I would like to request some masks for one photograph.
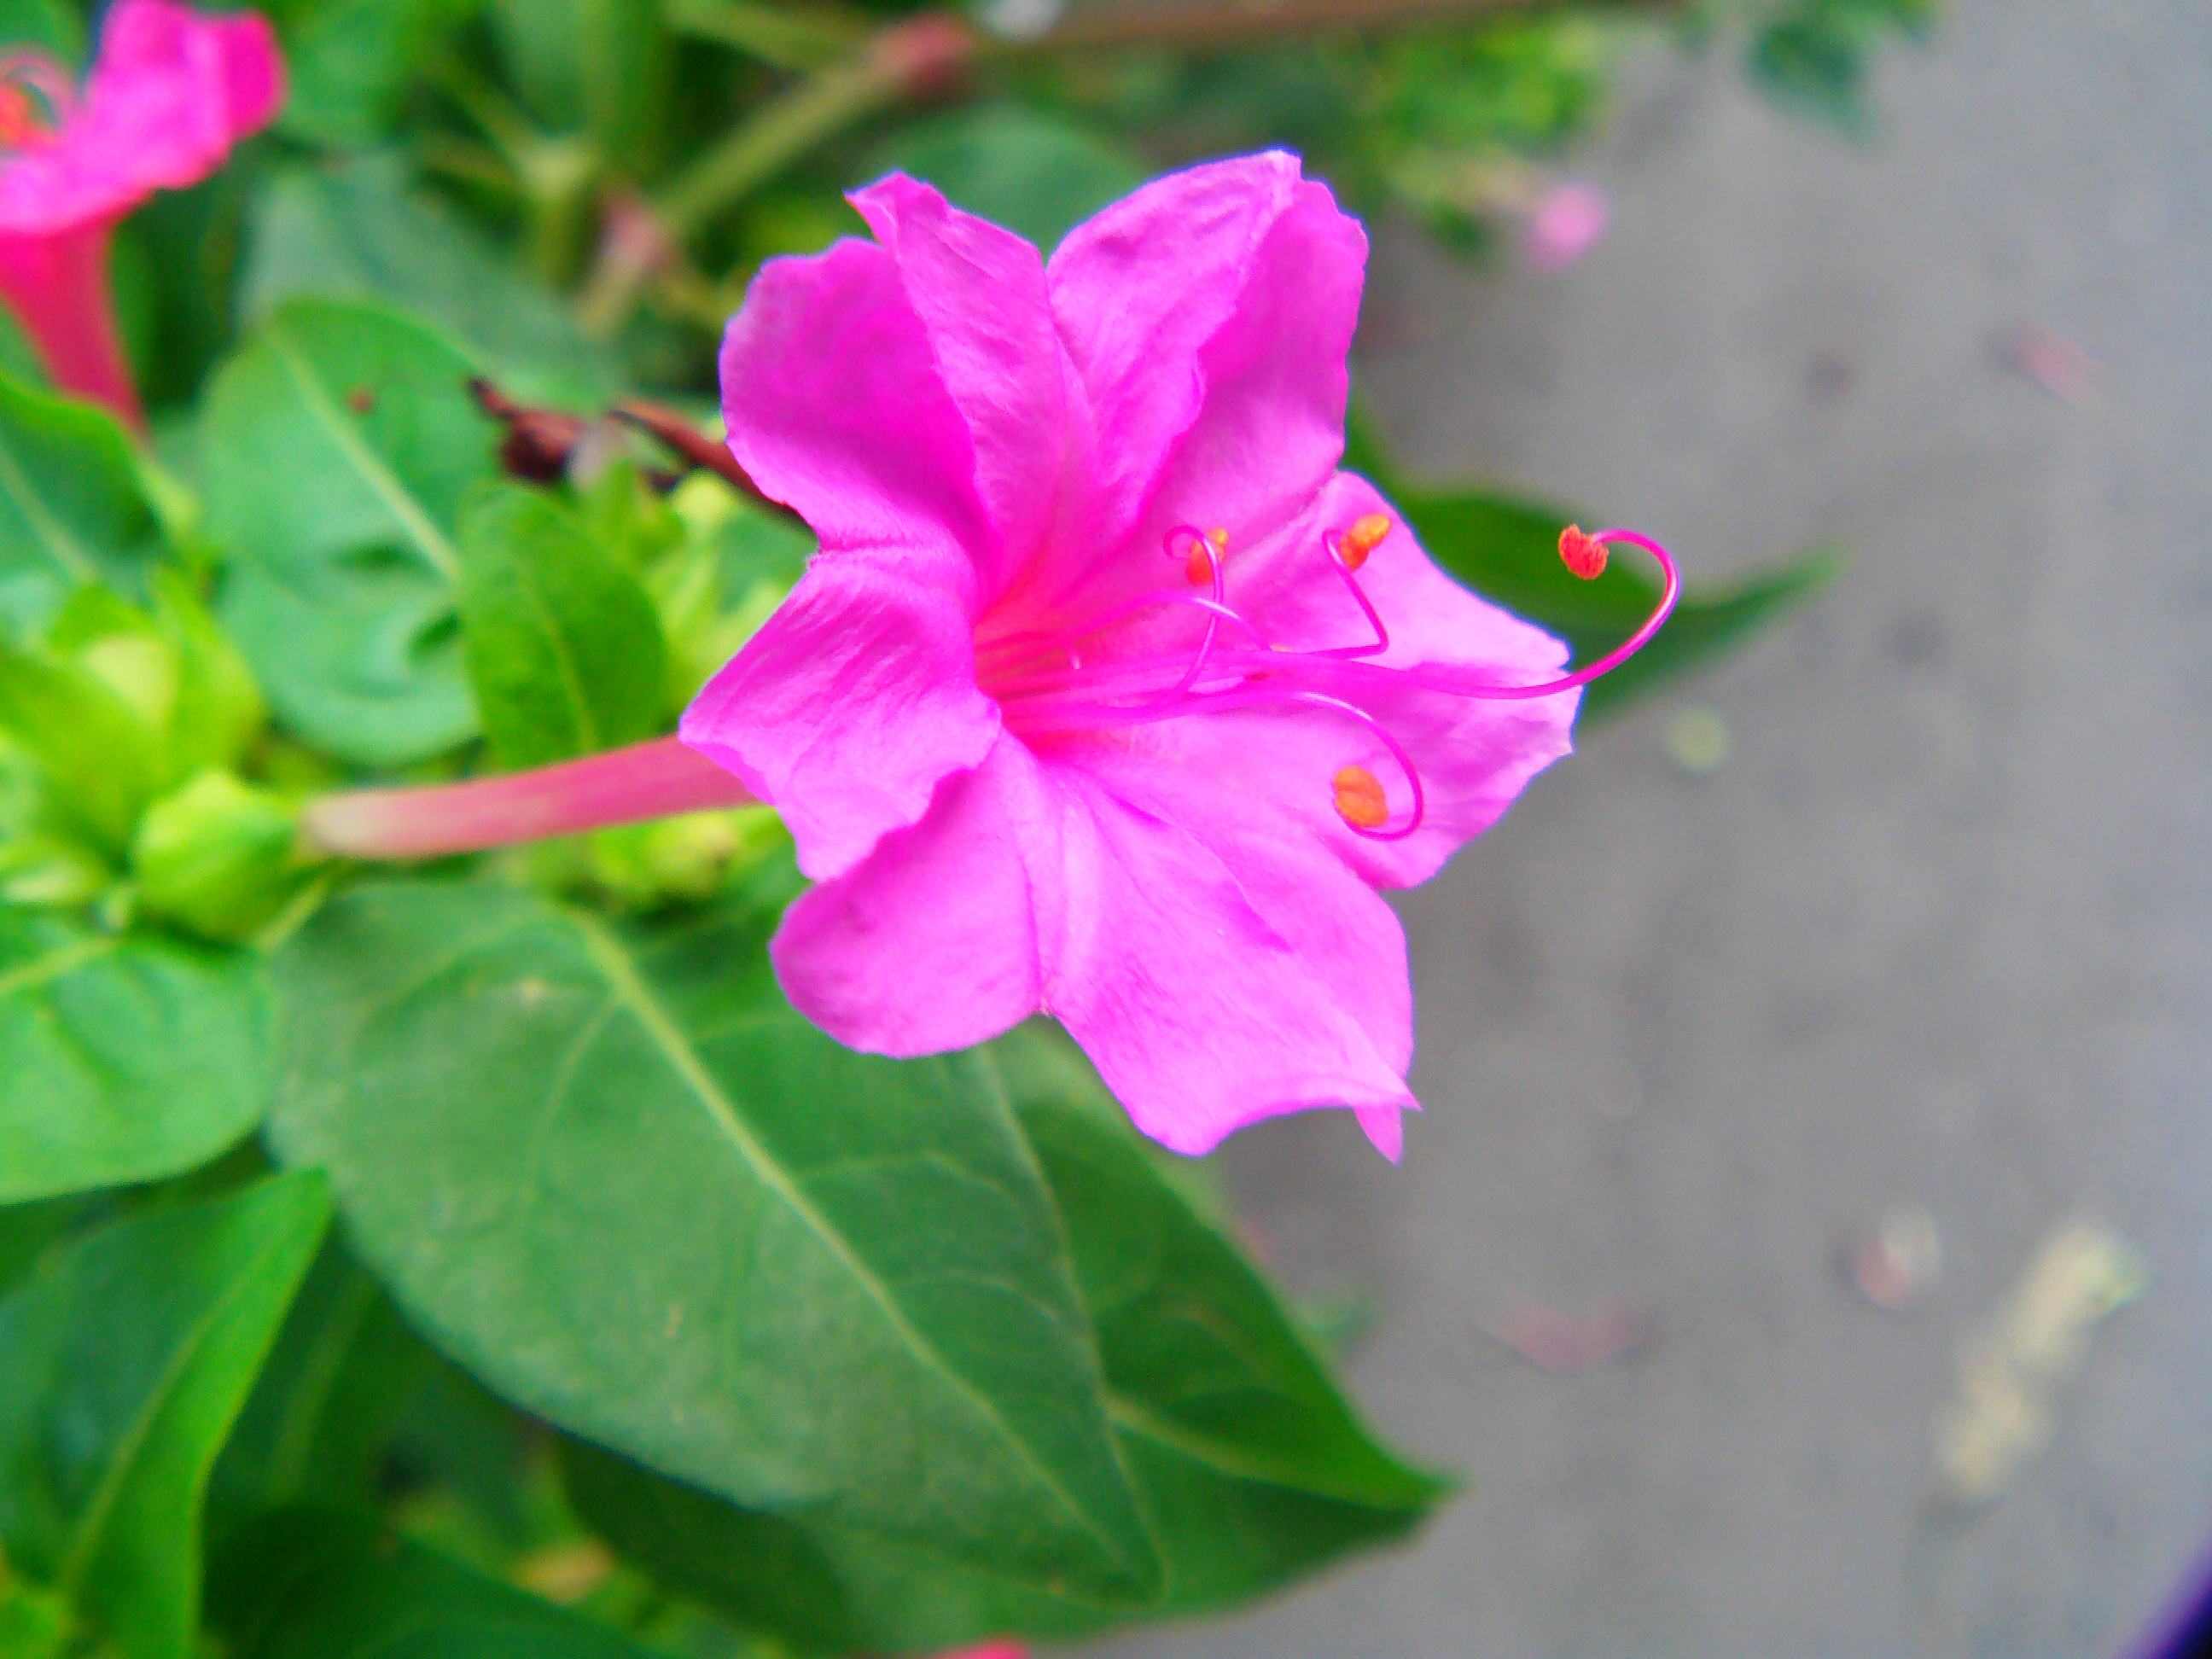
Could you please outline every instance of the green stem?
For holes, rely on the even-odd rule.
[[[1265,5],[1146,2],[1133,8],[1087,10],[1038,36],[1018,38],[989,35],[952,9],[924,12],[877,32],[842,60],[828,64],[763,107],[678,176],[654,204],[659,222],[679,240],[829,139],[902,102],[955,87],[965,71],[980,65],[1134,49],[1206,51],[1313,33],[1382,31],[1542,8],[1559,0],[1274,0]],[[736,0],[693,0],[683,8],[696,30],[710,14],[728,21],[761,9]]]
[[[686,238],[728,204],[743,198],[825,141],[898,102],[908,89],[892,55],[872,47],[818,71],[769,103],[680,173],[659,198],[655,209],[662,225],[679,240]]]
[[[838,59],[862,45],[872,27],[862,15],[811,5],[802,10],[760,0],[668,0],[667,18],[672,28],[735,49],[775,68],[792,70],[818,67]]]

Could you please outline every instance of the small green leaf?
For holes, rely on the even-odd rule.
[[[385,1455],[403,1411],[422,1386],[434,1357],[405,1327],[389,1298],[337,1240],[325,1245],[309,1274],[215,1471],[211,1504],[219,1533],[224,1520],[305,1503],[367,1506],[376,1498]]]
[[[490,884],[392,883],[356,890],[320,912],[277,958],[283,1079],[273,1137],[283,1159],[331,1170],[354,1242],[420,1329],[520,1407],[738,1501],[809,1515],[1103,1597],[1146,1597],[1158,1587],[1150,1541],[1111,1441],[1093,1351],[1048,1197],[987,1068],[966,1058],[896,1065],[844,1051],[799,1020],[776,990],[762,949],[773,910],[726,908],[665,927],[628,928]]]
[[[54,912],[0,908],[0,1204],[153,1180],[199,1166],[243,1137],[260,1118],[270,1094],[267,1018],[260,964],[244,953],[190,945],[151,933],[107,934]]]
[[[874,150],[864,177],[901,170],[934,185],[958,206],[1015,230],[1049,253],[1070,228],[1142,184],[1150,171],[1137,155],[1065,118],[1012,102],[1000,101],[904,128]]]
[[[1146,1609],[1103,1609],[949,1562],[926,1547],[891,1543],[807,1516],[785,1519],[738,1509],[600,1451],[569,1443],[562,1449],[571,1494],[587,1521],[656,1577],[715,1606],[743,1626],[820,1650],[942,1649],[1003,1635],[1067,1640],[1138,1617],[1183,1616],[1232,1607],[1352,1551],[1397,1539],[1419,1524],[1449,1487],[1397,1461],[1363,1428],[1310,1343],[1224,1233],[1137,1139],[1085,1066],[1055,1040],[1026,1030],[985,1051],[1012,1092],[1062,1212],[1086,1304],[1097,1326],[1116,1434],[1162,1543],[1168,1593]]]
[[[476,227],[410,185],[404,161],[396,155],[374,155],[287,171],[273,180],[257,199],[251,227],[251,252],[242,282],[241,310],[250,323],[298,296],[380,300],[440,328],[468,348],[508,391],[525,400],[604,405],[617,392],[617,371],[608,352],[583,337],[556,296],[528,277]]]
[[[1590,662],[1618,645],[1641,624],[1658,599],[1659,587],[1641,554],[1617,547],[1603,574],[1587,582],[1568,572],[1559,554],[1559,534],[1571,521],[1598,528],[1594,518],[1499,494],[1424,488],[1397,478],[1369,435],[1356,429],[1346,465],[1371,478],[1401,513],[1431,558],[1480,595],[1567,641],[1577,664]],[[1666,629],[1630,662],[1591,685],[1584,694],[1584,718],[1610,716],[1674,677],[1701,668],[1802,605],[1838,573],[1842,561],[1832,552],[1816,550],[1750,576],[1723,583],[1691,585]]]
[[[221,1551],[210,1585],[210,1622],[224,1635],[230,1659],[653,1659],[653,1650],[400,1538],[366,1516],[324,1510],[296,1509],[268,1516],[234,1534]]]
[[[0,1534],[12,1565],[64,1597],[106,1633],[123,1659],[184,1659],[194,1650],[201,1507],[210,1469],[319,1241],[329,1215],[325,1185],[313,1174],[277,1177],[212,1203],[147,1213],[52,1251],[0,1308]]]
[[[462,574],[458,596],[465,636],[465,658],[486,735],[501,768],[521,769],[640,742],[662,731],[665,650],[659,617],[641,583],[587,533],[575,513],[543,492],[507,486],[489,495],[470,509],[461,536]]]
[[[0,374],[0,624],[25,638],[43,629],[71,592],[86,585],[106,583],[126,593],[143,596],[149,572],[161,554],[161,529],[149,500],[135,446],[110,415],[96,407],[37,391]]]
[[[401,764],[433,756],[474,736],[477,724],[462,672],[453,593],[460,561],[453,537],[464,496],[495,473],[493,434],[466,394],[471,362],[441,338],[398,316],[368,306],[302,301],[284,306],[218,374],[204,421],[210,530],[235,560],[222,608],[226,621],[260,676],[279,718],[307,742],[341,759],[371,766]]]

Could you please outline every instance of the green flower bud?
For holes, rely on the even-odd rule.
[[[131,861],[142,912],[210,939],[232,942],[249,939],[271,921],[295,894],[307,872],[307,856],[301,847],[294,806],[222,772],[206,772],[153,805],[146,814],[132,847]]]
[[[701,902],[720,891],[732,876],[775,850],[785,839],[781,822],[769,808],[750,807],[731,811],[700,813],[600,832],[589,838],[591,884],[623,903],[642,908],[653,908],[671,902]]]

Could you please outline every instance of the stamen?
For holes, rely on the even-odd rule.
[[[1340,538],[1338,547],[1338,558],[1346,570],[1355,572],[1362,568],[1374,551],[1389,536],[1395,527],[1395,521],[1388,514],[1372,514],[1362,517]]]
[[[1391,828],[1391,793],[1365,765],[1345,765],[1330,780],[1334,809],[1349,830],[1368,839],[1398,842],[1416,833],[1426,820],[1426,789],[1409,753],[1382,721],[1358,702],[1366,691],[1381,697],[1407,688],[1477,701],[1513,702],[1563,695],[1610,672],[1643,647],[1671,616],[1681,592],[1679,568],[1663,545],[1636,532],[1614,528],[1589,533],[1571,526],[1559,540],[1563,560],[1586,580],[1603,571],[1611,543],[1626,543],[1648,551],[1662,567],[1662,591],[1652,613],[1626,641],[1586,667],[1540,684],[1493,686],[1472,678],[1468,671],[1425,664],[1399,667],[1377,660],[1392,650],[1389,628],[1355,574],[1395,529],[1395,520],[1378,512],[1322,535],[1322,546],[1373,635],[1365,643],[1290,649],[1279,646],[1228,602],[1224,561],[1228,535],[1184,525],[1168,532],[1163,546],[1194,584],[1211,583],[1212,595],[1156,591],[1128,599],[1070,629],[1012,634],[978,642],[984,683],[1017,729],[1032,737],[1126,730],[1194,714],[1297,706],[1326,710],[1361,726],[1399,770],[1407,789],[1405,820]],[[1086,663],[1082,647],[1143,613],[1181,608],[1203,613],[1206,625],[1194,649],[1128,653]],[[1222,642],[1224,623],[1244,636],[1242,645]]]
[[[1333,784],[1335,811],[1354,830],[1370,830],[1381,828],[1389,819],[1389,805],[1382,784],[1366,768],[1354,765],[1343,768],[1334,775]]]
[[[1186,559],[1186,578],[1192,586],[1202,586],[1219,582],[1221,563],[1229,545],[1229,533],[1225,528],[1217,527],[1208,530],[1201,536],[1180,526],[1177,531],[1169,532],[1170,545],[1184,533],[1192,534],[1193,541]]]

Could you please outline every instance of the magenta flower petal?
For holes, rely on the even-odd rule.
[[[1191,169],[1153,183],[1069,234],[1049,264],[1054,307],[1097,420],[1103,509],[1095,546],[1103,552],[1147,526],[1152,540],[1177,521],[1227,528],[1235,545],[1277,527],[1327,480],[1341,453],[1349,380],[1346,360],[1358,318],[1368,241],[1323,185],[1303,179],[1296,156],[1273,152]]]
[[[896,174],[851,198],[896,264],[909,303],[926,331],[937,376],[969,430],[975,489],[997,532],[1002,554],[986,580],[986,596],[994,599],[1052,537],[1062,512],[1074,513],[1073,488],[1086,479],[1087,459],[1072,427],[1070,386],[1047,289],[1043,260],[1035,246],[1005,229],[950,207],[938,191]]]
[[[48,234],[122,217],[155,191],[195,185],[222,166],[234,145],[272,120],[284,94],[282,63],[268,20],[251,13],[209,17],[170,0],[118,0],[107,15],[94,64],[76,109],[66,112],[50,140],[9,156],[0,168],[0,236]]]
[[[885,840],[865,865],[795,904],[775,945],[778,970],[795,1006],[848,1045],[904,1057],[972,1045],[1042,1010],[1060,1017],[1145,1132],[1176,1151],[1201,1153],[1243,1125],[1326,1099],[1388,1117],[1414,1104],[1401,1079],[1410,1058],[1411,1002],[1402,933],[1386,904],[1318,847],[1231,833],[1213,841],[1145,811],[1079,769],[1052,767],[1007,737],[983,768],[951,785],[921,825]]]
[[[283,67],[270,24],[252,13],[207,17],[169,0],[118,0],[107,13],[95,62],[81,95],[70,90],[65,71],[35,54],[13,54],[0,93],[15,100],[9,112],[19,147],[0,155],[0,293],[38,348],[52,380],[64,390],[104,404],[135,424],[141,417],[113,319],[106,270],[112,227],[155,191],[194,185],[220,167],[235,145],[272,119],[283,98]],[[38,118],[19,82],[38,88],[51,124]]]
[[[881,241],[771,266],[732,326],[724,363],[733,449],[763,486],[808,516],[826,549],[789,604],[694,704],[683,734],[786,815],[817,887],[793,906],[773,947],[778,974],[798,1009],[850,1046],[904,1056],[970,1046],[1041,1012],[1060,1019],[1145,1132],[1193,1154],[1259,1118],[1320,1106],[1348,1107],[1385,1154],[1398,1156],[1413,1042],[1403,933],[1376,889],[1420,880],[1496,819],[1536,772],[1567,750],[1577,701],[1560,643],[1464,591],[1435,567],[1370,484],[1337,471],[1365,238],[1291,156],[1274,155],[1200,168],[1152,185],[1072,234],[1041,278],[1035,251],[896,177],[855,198]]]
[[[866,855],[884,836],[921,818],[942,779],[976,766],[988,752],[1000,726],[997,708],[975,684],[969,622],[962,600],[969,579],[951,554],[914,552],[896,556],[841,555],[818,560],[768,623],[700,694],[683,717],[682,739],[733,773],[760,799],[777,805],[796,842],[801,869],[817,880],[840,874]]]
[[[792,907],[774,943],[773,955],[784,990],[800,1013],[851,1048],[902,1058],[955,1050],[989,1040],[1037,1012],[1045,1002],[1033,894],[1024,848],[1047,842],[1054,833],[1039,766],[1019,742],[1002,735],[980,768],[945,785],[926,818],[886,837],[860,867],[805,894]]]
[[[938,373],[928,335],[908,297],[897,261],[879,246],[848,240],[817,257],[772,260],[756,278],[725,339],[720,364],[729,446],[746,472],[767,495],[799,512],[819,537],[825,552],[915,548],[989,561],[999,541],[975,489],[973,439]],[[962,594],[964,605],[977,603],[977,585],[970,579]]]

